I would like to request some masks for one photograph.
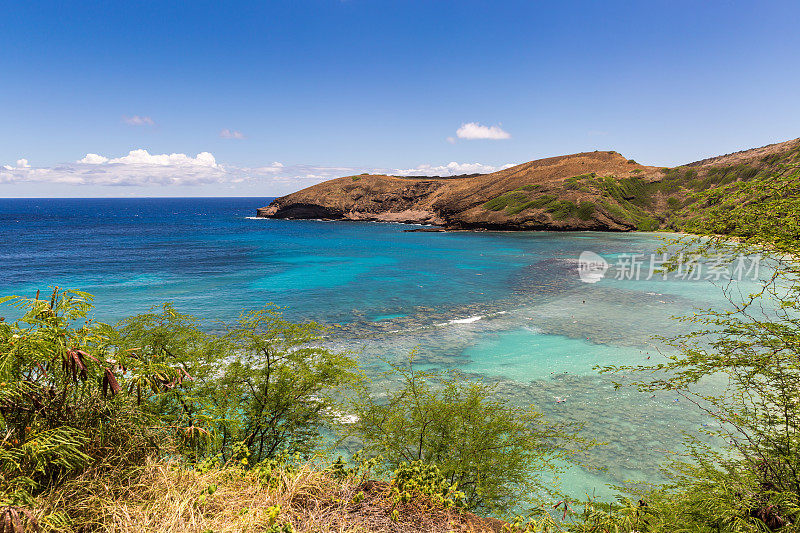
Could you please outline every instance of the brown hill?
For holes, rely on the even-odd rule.
[[[773,144],[760,147],[709,158],[687,164],[684,166],[700,168],[720,167],[744,164],[751,164],[757,162],[769,162],[770,158],[779,158],[784,154],[796,150],[800,147],[800,138]]]
[[[695,162],[685,166],[666,169],[642,165],[613,151],[598,151],[540,159],[488,174],[449,178],[437,177],[405,177],[365,174],[334,179],[276,199],[269,206],[258,210],[258,216],[276,218],[312,218],[342,220],[363,220],[431,224],[451,229],[553,230],[604,230],[608,231],[651,230],[664,226],[673,212],[687,206],[692,192],[732,181],[751,178],[769,170],[789,158],[797,157],[800,150],[800,138],[787,142]]]

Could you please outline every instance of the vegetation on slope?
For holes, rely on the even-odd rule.
[[[691,231],[691,219],[700,216],[709,203],[699,201],[703,192],[717,190],[719,195],[725,195],[732,185],[768,179],[800,161],[800,146],[744,162],[729,164],[664,168],[657,179],[643,179],[640,169],[635,169],[626,176],[602,175],[592,172],[567,178],[561,184],[523,186],[504,193],[482,204],[485,210],[501,212],[510,217],[529,211],[543,210],[554,220],[589,220],[596,212],[616,221],[642,231],[652,231],[662,228],[675,230],[685,228]]]
[[[406,367],[393,365],[388,375],[393,383],[399,381],[401,387],[387,390],[378,398],[363,386],[352,408],[359,418],[353,429],[365,444],[365,451],[373,455],[380,455],[388,468],[394,469],[405,463],[423,461],[437,466],[447,482],[463,494],[463,504],[471,510],[504,515],[523,504],[531,505],[537,496],[552,496],[556,492],[544,484],[535,473],[558,471],[557,462],[570,457],[566,447],[581,448],[591,444],[578,438],[573,429],[544,421],[542,414],[530,407],[518,407],[494,396],[494,387],[478,382],[466,383],[454,375],[433,374]]]
[[[192,467],[173,461],[147,461],[134,477],[125,481],[110,475],[85,475],[68,482],[57,491],[49,492],[38,499],[39,522],[49,529],[71,530],[77,523],[82,531],[91,530],[129,532],[233,532],[256,531],[276,533],[335,531],[340,532],[391,531],[500,531],[502,523],[464,512],[457,498],[434,467],[420,469],[419,465],[407,465],[392,475],[392,482],[373,481],[375,461],[361,462],[350,468],[338,462],[303,461],[293,457],[284,457],[255,465],[246,465],[238,461],[223,465],[204,463]]]
[[[796,531],[800,528],[800,287],[796,259],[800,253],[800,164],[794,155],[780,160],[770,173],[713,173],[729,183],[699,192],[671,219],[700,236],[680,240],[684,254],[761,253],[768,262],[761,289],[750,295],[727,293],[733,305],[729,311],[704,310],[685,318],[696,325],[696,332],[671,341],[680,353],[654,365],[604,369],[639,375],[639,390],[668,390],[683,396],[718,422],[707,430],[729,444],[717,450],[690,438],[688,454],[669,468],[673,482],[610,504],[531,500],[541,484],[526,475],[564,455],[566,447],[582,444],[571,429],[552,425],[531,409],[517,409],[497,399],[485,384],[418,372],[411,366],[391,369],[401,382],[379,401],[348,356],[319,347],[319,325],[288,323],[274,307],[248,313],[216,335],[204,331],[199,322],[167,305],[112,326],[92,321],[90,295],[56,289],[49,299],[6,298],[22,315],[18,320],[0,321],[0,533],[40,528],[55,531],[417,531],[486,530],[571,532]],[[357,413],[358,421],[347,425],[363,445],[366,460],[325,460],[326,434],[340,427],[344,413]],[[579,186],[598,187],[638,208],[648,201],[647,188],[590,175],[574,181]],[[530,514],[505,524],[473,517],[466,510],[505,511],[529,500]],[[724,377],[727,385],[718,395],[700,394],[697,384],[711,377]]]
[[[89,294],[56,289],[49,299],[11,297],[3,299],[23,315],[15,321],[0,321],[0,501],[2,531],[21,531],[28,512],[38,511],[37,522],[54,530],[101,530],[114,527],[120,493],[131,494],[125,487],[159,469],[173,473],[176,479],[216,469],[222,478],[242,470],[261,479],[276,468],[313,459],[334,447],[331,431],[353,428],[375,464],[380,451],[387,454],[385,479],[395,478],[385,491],[401,500],[390,506],[387,516],[395,522],[404,520],[399,514],[420,489],[434,504],[467,509],[508,509],[530,498],[530,493],[511,490],[511,485],[527,486],[531,465],[545,466],[547,458],[558,456],[557,442],[570,436],[565,429],[547,423],[534,410],[520,410],[493,398],[491,389],[481,384],[396,368],[411,380],[401,384],[394,398],[409,400],[404,411],[393,406],[387,426],[378,416],[386,408],[372,396],[350,357],[319,346],[320,325],[288,323],[274,307],[248,313],[219,333],[206,333],[195,318],[178,313],[170,304],[125,320],[114,327],[88,319],[92,306]],[[320,468],[341,473],[350,470],[340,461]],[[95,506],[108,504],[112,508],[89,520]],[[410,457],[404,437],[420,444]],[[450,455],[469,451],[469,461],[457,461]],[[144,507],[158,503],[147,499],[154,492],[144,491]],[[354,412],[361,416],[353,424],[345,420]]]
[[[352,177],[331,180],[276,199],[267,207],[258,210],[259,216],[282,218],[318,218],[395,221],[430,223],[455,228],[535,229],[551,226],[567,229],[581,220],[583,229],[627,229],[604,217],[594,217],[593,199],[564,196],[557,185],[566,177],[593,170],[600,175],[627,175],[634,172],[651,180],[658,175],[660,169],[639,165],[614,152],[595,151],[532,161],[489,174],[445,178],[428,176],[408,177],[372,175],[360,176],[355,184]],[[556,202],[536,198],[544,194],[557,195]]]
[[[729,450],[713,450],[693,440],[689,459],[673,466],[675,484],[661,491],[686,503],[681,515],[687,524],[725,531],[774,530],[797,531],[800,518],[800,270],[795,259],[800,255],[800,162],[794,156],[768,176],[754,176],[700,193],[693,200],[702,208],[684,223],[686,228],[701,236],[679,239],[683,253],[735,257],[743,253],[761,253],[764,259],[761,266],[764,272],[759,290],[743,296],[734,284],[723,289],[733,307],[729,311],[704,310],[684,319],[696,325],[695,332],[672,341],[682,354],[656,366],[617,369],[643,374],[638,384],[639,390],[669,390],[682,395],[717,420],[719,429],[712,431],[730,444]],[[697,384],[709,376],[725,376],[728,386],[718,395],[699,394]]]

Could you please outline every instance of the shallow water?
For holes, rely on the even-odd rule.
[[[401,224],[268,220],[251,218],[256,208],[268,204],[268,198],[203,199],[0,200],[0,294],[32,294],[51,285],[81,289],[96,295],[96,318],[109,323],[165,301],[173,301],[180,310],[213,320],[231,320],[241,311],[273,302],[286,308],[288,318],[342,325],[328,339],[333,346],[355,350],[367,369],[379,368],[378,357],[403,361],[416,348],[418,362],[427,368],[452,369],[496,383],[499,392],[518,402],[533,403],[554,419],[584,424],[586,434],[608,443],[581,456],[584,467],[570,468],[562,477],[563,488],[574,495],[610,496],[609,483],[661,480],[659,465],[679,450],[684,431],[695,432],[708,420],[666,393],[651,397],[628,388],[614,389],[613,381],[627,378],[596,373],[596,365],[646,363],[664,356],[652,336],[681,334],[685,326],[670,318],[701,307],[725,305],[720,290],[708,281],[603,279],[594,284],[580,282],[576,261],[583,250],[595,251],[612,262],[623,254],[650,254],[662,244],[655,234],[565,233],[407,233]]]

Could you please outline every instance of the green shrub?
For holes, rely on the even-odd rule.
[[[583,201],[579,203],[577,214],[579,219],[586,221],[590,220],[595,210],[595,204],[591,202],[587,201]]]
[[[290,324],[272,307],[244,314],[222,334],[205,334],[194,317],[178,313],[169,303],[121,322],[116,328],[91,320],[92,296],[85,293],[55,289],[50,299],[9,297],[0,299],[23,311],[20,319],[0,322],[0,506],[26,504],[39,492],[56,486],[89,467],[107,469],[123,477],[151,456],[173,456],[189,461],[241,459],[259,461],[288,452],[308,452],[319,445],[321,428],[334,416],[330,391],[355,378],[353,360],[315,345],[321,330],[319,324]]]
[[[465,494],[457,489],[457,486],[450,483],[437,466],[426,464],[418,460],[410,463],[403,461],[394,472],[391,482],[391,496],[395,505],[418,500],[421,495],[430,501],[445,508],[463,506]]]
[[[551,214],[554,219],[561,220],[573,217],[578,213],[578,207],[574,202],[566,200],[558,200],[553,202],[548,206],[547,211]]]
[[[784,153],[777,153],[762,157],[761,160],[764,163],[770,166],[775,165],[783,159],[787,155]]]
[[[496,396],[493,387],[480,382],[465,381],[453,374],[429,373],[415,370],[413,365],[406,367],[393,365],[386,378],[399,381],[399,386],[387,388],[384,399],[377,399],[367,388],[362,389],[352,407],[359,419],[351,430],[365,442],[367,452],[383,454],[389,466],[399,468],[404,462],[413,465],[417,461],[437,467],[450,489],[463,492],[466,507],[473,509],[504,511],[545,490],[536,473],[551,469],[554,459],[563,456],[559,443],[569,440],[577,442],[564,426],[556,427],[546,423],[541,414],[529,408],[519,408]],[[444,488],[444,482],[436,482],[436,486]],[[425,479],[433,475],[426,469]]]
[[[652,190],[650,185],[638,178],[631,177],[621,179],[607,178],[604,183],[605,189],[613,198],[619,201],[628,201],[640,207],[646,207],[651,205],[653,201]]]
[[[506,208],[506,215],[512,216],[517,214],[533,206],[535,202],[533,201],[523,203],[514,205],[515,206],[510,206]]]
[[[605,211],[612,215],[613,218],[625,220],[629,220],[630,216],[628,212],[622,208],[617,204],[605,201],[602,201],[601,205]]]
[[[545,207],[551,204],[556,201],[557,201],[557,197],[553,195],[543,195],[538,197],[530,202],[530,207],[539,208]]]
[[[557,197],[553,195],[540,195],[532,200],[529,191],[540,189],[540,186],[535,185],[520,188],[508,192],[484,203],[483,207],[488,210],[497,211],[505,210],[507,215],[512,216],[530,208],[540,208],[548,206],[557,201]]]
[[[637,229],[641,231],[655,231],[659,229],[660,225],[659,221],[651,217],[647,217],[638,222]]]
[[[579,189],[580,186],[579,181],[574,178],[569,178],[564,181],[563,187],[568,190],[575,190]]]
[[[529,197],[526,192],[518,190],[512,190],[484,203],[483,207],[488,210],[495,211],[499,211],[504,209],[509,206],[514,206],[527,201]]]
[[[576,190],[584,188],[582,184],[596,177],[596,173],[592,172],[590,173],[584,174],[571,177],[566,179],[564,183],[564,188],[570,190]]]
[[[111,350],[114,334],[111,327],[88,318],[92,305],[92,296],[85,293],[55,288],[49,299],[14,297],[1,298],[0,303],[7,303],[22,311],[22,316],[15,321],[0,321],[0,480],[0,506],[28,503],[33,495],[54,486],[91,465],[114,469],[142,463],[157,447],[156,432],[150,429],[151,418],[131,401],[125,376],[152,385],[173,382],[179,375],[175,369],[125,353],[116,353]],[[151,369],[159,378],[149,373]]]
[[[744,164],[736,166],[713,167],[708,170],[706,175],[700,182],[698,188],[704,190],[717,185],[726,184],[738,181],[745,181],[752,178],[759,172],[759,168],[751,167]]]
[[[673,257],[707,257],[734,271],[745,253],[762,265],[755,286],[744,291],[723,283],[723,293],[731,305],[721,309],[698,310],[681,320],[692,324],[692,332],[667,341],[676,354],[654,365],[605,368],[635,378],[635,385],[640,392],[669,391],[670,395],[684,398],[710,419],[704,433],[717,439],[711,446],[691,437],[685,458],[677,457],[671,468],[672,483],[647,496],[648,526],[641,531],[795,531],[800,520],[800,360],[800,269],[796,261],[786,259],[800,254],[800,172],[795,169],[699,192],[693,217],[683,226],[697,235],[670,242]],[[713,390],[700,385],[717,376],[726,376]]]
[[[514,215],[530,208],[542,208],[550,205],[557,201],[557,197],[552,195],[542,195],[532,200],[522,203],[507,207],[505,212],[509,215]]]
[[[225,461],[237,455],[241,443],[247,448],[250,462],[260,462],[287,453],[308,453],[318,445],[321,431],[332,416],[333,401],[330,393],[354,379],[355,362],[344,355],[316,346],[324,329],[317,323],[296,324],[286,321],[274,306],[241,314],[236,323],[226,326],[227,331],[219,335],[204,335],[193,318],[179,314],[167,305],[159,312],[148,313],[125,320],[120,327],[121,349],[145,345],[154,358],[161,351],[171,354],[178,360],[191,361],[196,375],[194,381],[184,383],[184,387],[152,399],[151,408],[162,415],[164,425],[176,424],[193,429],[208,438],[191,440],[184,451],[189,457],[219,456]]]

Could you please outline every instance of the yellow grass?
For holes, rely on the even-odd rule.
[[[41,498],[37,518],[45,530],[70,531],[189,533],[277,532],[330,532],[345,533],[391,531],[403,532],[500,531],[501,522],[435,506],[423,498],[397,508],[396,520],[392,519],[393,506],[388,483],[351,477],[336,479],[330,471],[315,463],[304,464],[293,471],[279,470],[265,478],[239,467],[216,468],[204,473],[165,462],[151,461],[132,478],[112,481],[110,476],[87,475]]]

